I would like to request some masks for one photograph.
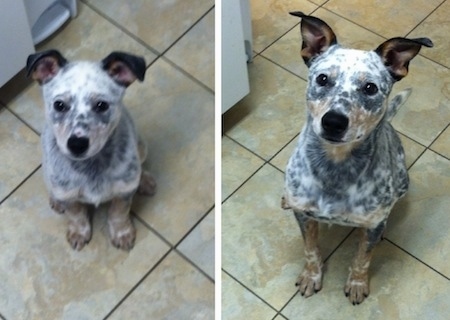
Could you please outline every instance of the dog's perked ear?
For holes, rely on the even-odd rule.
[[[381,44],[375,51],[382,59],[385,65],[394,79],[398,81],[407,75],[409,63],[419,52],[422,46],[433,47],[433,44],[431,40],[427,38],[423,38],[409,39],[397,37],[388,40]]]
[[[127,87],[133,82],[137,79],[142,82],[144,79],[146,68],[146,64],[144,58],[122,52],[113,52],[101,61],[103,69],[119,84],[123,86]]]
[[[318,18],[306,15],[301,12],[290,12],[291,15],[302,18],[300,26],[301,33],[303,41],[302,46],[301,55],[306,65],[309,67],[312,59],[326,51],[330,46],[337,44],[337,39],[335,34],[331,28],[325,22]]]
[[[63,57],[59,51],[52,49],[45,51],[36,53],[28,56],[26,65],[27,77],[31,77],[32,79],[37,81],[41,85],[47,82],[53,78],[59,71],[63,66],[67,64],[67,60]]]

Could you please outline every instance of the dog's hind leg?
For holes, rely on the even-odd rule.
[[[297,287],[302,296],[308,297],[321,290],[322,286],[322,277],[323,273],[322,270],[323,266],[322,259],[318,246],[318,222],[308,218],[302,213],[293,211],[299,224],[304,241],[304,249],[306,261],[304,269],[297,279],[296,284]]]
[[[134,226],[130,218],[131,196],[129,197],[119,197],[115,198],[111,201],[110,206],[108,212],[108,225],[110,238],[113,245],[117,248],[125,250],[131,250],[134,245],[136,235],[136,231]]]
[[[65,204],[64,207],[65,208],[64,212],[67,216],[69,220],[68,227],[67,235],[67,239],[73,249],[79,251],[91,240],[92,234],[92,229],[90,220],[88,214],[88,209],[87,205],[79,202],[72,202],[74,203]]]
[[[137,192],[139,194],[149,196],[153,196],[156,192],[156,182],[152,175],[147,171],[143,170],[142,171],[139,186]],[[147,146],[145,142],[139,137],[138,142],[138,149],[139,157],[142,164],[145,160],[147,156]]]
[[[374,248],[376,244],[380,241],[385,228],[385,220],[373,229],[359,229],[361,233],[361,238],[359,244],[358,251],[354,259],[350,268],[350,271],[347,282],[344,289],[345,294],[353,305],[360,304],[369,294],[369,279],[368,272]]]

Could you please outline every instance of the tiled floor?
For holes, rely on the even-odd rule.
[[[42,178],[39,136],[44,119],[39,85],[23,80],[23,73],[0,89],[0,146],[2,153],[0,170],[0,319],[213,319],[214,313],[214,156],[214,0],[172,1],[113,1],[87,0],[78,2],[79,15],[54,36],[36,49],[58,48],[68,59],[101,59],[114,50],[128,51],[144,56],[148,66],[145,82],[131,85],[124,100],[135,120],[139,131],[149,145],[149,157],[143,166],[153,173],[158,184],[157,194],[153,198],[136,197],[132,210],[137,231],[136,247],[129,253],[114,249],[107,238],[105,211],[95,215],[93,240],[80,252],[72,251],[65,239],[66,219],[50,210]]]
[[[251,93],[224,115],[224,135],[222,141],[222,309],[223,319],[447,319],[450,312],[450,237],[448,231],[450,227],[450,131],[449,56],[450,0],[416,1],[383,1],[295,0],[251,0],[252,21],[255,57],[249,67]],[[395,36],[428,36],[435,42],[435,48],[426,48],[411,62],[409,75],[394,87],[394,93],[408,87],[414,88],[412,95],[393,120],[405,146],[411,182],[409,193],[393,210],[384,240],[376,250],[371,268],[371,295],[361,306],[353,307],[342,293],[357,238],[351,228],[322,226],[321,246],[326,262],[323,290],[315,296],[305,299],[296,293],[295,281],[304,263],[303,244],[298,226],[291,212],[283,211],[280,206],[285,166],[293,150],[305,118],[304,102],[307,70],[299,54],[300,46],[299,19],[287,14],[299,10],[321,17],[333,28],[342,44],[363,49],[373,49],[386,39]]]

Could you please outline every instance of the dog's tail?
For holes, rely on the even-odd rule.
[[[386,113],[386,119],[390,122],[399,109],[406,101],[410,95],[412,91],[412,88],[407,88],[396,95],[389,101],[388,106]]]

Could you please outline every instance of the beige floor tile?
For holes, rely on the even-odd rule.
[[[439,137],[431,146],[431,149],[443,155],[448,158],[450,158],[450,125]]]
[[[405,88],[412,88],[412,93],[404,105],[400,109],[392,121],[394,128],[408,137],[428,147],[435,138],[443,131],[450,121],[450,97],[445,89],[450,80],[450,74],[447,68],[445,68],[418,55],[410,64],[409,69],[409,74],[397,84],[394,87],[393,94]]]
[[[184,75],[162,59],[160,59],[148,69],[145,83],[132,85],[124,99],[134,119],[139,132],[148,145],[148,157],[143,166],[153,174],[158,185],[156,194],[153,198],[137,197],[133,210],[174,245],[178,242],[214,204],[214,98],[213,94]]]
[[[293,140],[280,151],[270,162],[272,164],[284,172],[285,172],[286,167],[288,162],[296,147],[298,142],[298,136],[296,136]]]
[[[148,45],[160,53],[164,51],[171,45],[199,19],[201,18],[203,14],[213,7],[215,1],[211,0],[203,0],[185,1],[181,0],[165,1],[154,1],[142,0],[127,2],[116,0],[88,0],[88,2],[134,35],[143,40]]]
[[[177,248],[177,249],[200,268],[209,276],[213,279],[215,278],[214,272],[215,260],[215,210],[211,211],[181,243]]]
[[[302,11],[307,14],[310,13],[318,7],[311,2],[304,0],[266,0],[262,1],[258,0],[250,0],[250,6],[252,23],[253,45],[253,50],[259,53],[298,23],[298,18],[289,15],[289,12],[294,11]]]
[[[94,215],[93,239],[80,253],[72,250],[65,238],[67,223],[66,216],[53,213],[48,204],[48,196],[43,185],[42,173],[40,169],[0,206],[0,250],[3,254],[0,263],[0,313],[8,319],[102,319],[156,263],[170,248],[159,238],[135,220],[137,231],[136,245],[129,253],[115,248],[110,244],[106,223],[106,212],[101,210]]]
[[[345,47],[363,50],[372,50],[378,47],[385,39],[353,23],[338,16],[333,13],[323,9],[319,9],[312,15],[325,21],[333,29],[336,34],[339,44]],[[296,26],[261,54],[305,79],[308,77],[308,70],[300,54],[302,42],[300,31],[300,27]],[[297,18],[299,22],[301,20]]]
[[[191,319],[207,320],[214,319],[214,284],[187,262],[174,252],[171,252],[130,296],[118,308],[108,319]]]
[[[416,142],[401,134],[399,134],[403,147],[405,151],[405,160],[407,168],[410,168],[411,166],[423,152],[426,148]]]
[[[380,319],[447,319],[450,309],[448,302],[450,295],[450,284],[448,280],[433,271],[387,241],[381,242],[375,250],[370,270],[370,295],[360,306],[353,306],[345,296],[343,290],[348,274],[348,268],[356,251],[356,244],[358,240],[354,233],[333,255],[327,264],[327,268],[324,276],[323,289],[317,294],[309,298],[305,299],[298,294],[293,298],[282,312],[288,319],[299,319],[299,315],[306,315],[312,319],[369,319],[373,320]]]
[[[389,1],[366,2],[363,4],[358,0],[351,0],[343,2],[336,0],[329,0],[324,7],[384,37],[388,38],[404,36],[414,28],[443,1],[439,0],[432,0],[428,1],[414,0],[408,1],[407,5],[400,1],[395,2]]]
[[[0,148],[2,151],[2,163],[0,167],[0,200],[2,200],[41,164],[40,150],[40,144],[38,135],[31,130],[6,109],[0,109]]]
[[[304,105],[306,82],[261,57],[256,57],[253,62],[249,65],[250,93],[226,114],[226,117],[240,118],[240,121],[234,120],[237,124],[227,131],[226,134],[263,158],[268,160],[296,135],[300,132],[306,113]]]
[[[282,315],[278,315],[275,319],[274,317],[274,320],[287,320],[287,318]]]
[[[197,24],[172,47],[167,52],[165,56],[214,91],[214,77],[215,73],[214,66],[215,56],[214,51],[215,47],[214,32],[214,20],[215,10],[211,10],[206,16],[201,19]]]
[[[448,232],[450,225],[448,210],[450,203],[449,191],[450,187],[450,161],[430,151],[426,151],[413,166],[409,172],[411,182],[409,190],[405,198],[400,201],[392,213],[386,236],[391,240],[418,258],[448,277],[450,276],[450,266],[448,262],[450,258],[450,236]]]
[[[430,16],[408,35],[409,38],[422,37],[428,37],[433,41],[434,45],[433,50],[428,50],[422,54],[450,68],[450,57],[448,53],[450,50],[450,42],[448,36],[450,32],[450,25],[449,21],[450,11],[450,1],[444,1],[442,5],[434,12]]]
[[[269,165],[265,165],[251,179],[222,205],[222,268],[271,305],[279,310],[297,290],[294,284],[304,264],[303,247],[300,230],[293,214],[289,211],[283,211],[280,207],[283,184],[283,174]],[[324,258],[330,253],[350,231],[350,229],[336,226],[329,227],[322,224],[320,244]]]
[[[264,161],[253,154],[227,137],[225,135],[222,139],[222,155],[221,159],[222,173],[222,201],[228,197],[231,194],[247,179],[259,168],[264,164]]]
[[[111,51],[126,51],[143,56],[146,60],[147,66],[156,58],[156,54],[146,48],[127,34],[102,17],[86,5],[78,1],[78,13],[77,17],[69,22],[63,29],[41,45],[37,46],[37,51],[46,50],[51,48],[55,48],[61,51],[66,58],[71,59],[85,59],[100,60],[107,56]],[[112,4],[111,7],[117,9]]]
[[[79,12],[76,18],[70,21],[63,29],[41,45],[37,46],[37,51],[46,50],[52,48],[57,48],[68,60],[100,60],[107,56],[111,51],[126,51],[138,55],[143,56],[149,65],[157,56],[119,29],[114,26],[108,21],[100,16],[87,6],[79,2]],[[7,94],[9,95],[13,94],[7,106],[37,131],[41,133],[44,123],[44,111],[42,98],[39,85],[36,83],[24,88],[10,88]]]
[[[228,275],[223,272],[222,275],[222,320],[258,319],[259,320],[268,319],[266,320],[272,319],[277,313],[265,303]]]

